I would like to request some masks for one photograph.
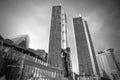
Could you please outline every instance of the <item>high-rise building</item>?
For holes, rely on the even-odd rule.
[[[119,75],[120,73],[118,65],[114,55],[114,51],[113,48],[111,48],[103,51],[99,51],[97,55],[97,58],[99,62],[99,64],[101,76],[102,77],[110,78],[112,80],[114,76],[117,80],[118,77],[120,79]]]
[[[82,17],[75,17],[77,18],[73,18],[74,30],[76,42],[77,53],[78,59],[79,74],[80,75],[84,75],[88,76],[99,75],[99,71],[96,58],[92,42],[89,30],[88,31],[88,27],[87,22],[82,19]]]
[[[50,33],[49,46],[48,59],[48,63],[53,66],[63,71],[64,72],[64,76],[67,77],[71,78],[72,75],[70,74],[72,74],[71,69],[72,69],[70,55],[70,49],[68,45],[67,44],[67,18],[63,8],[61,5],[56,5],[58,6],[53,6],[52,10],[51,25]]]
[[[60,69],[63,69],[63,65],[61,55],[61,26],[62,24],[61,23],[62,19],[61,21],[62,17],[61,18],[62,14],[62,8],[59,4],[58,6],[53,6],[52,10],[51,25],[50,33],[49,44],[49,49],[48,54],[49,52],[48,57],[48,63],[51,64],[51,65],[56,67]]]

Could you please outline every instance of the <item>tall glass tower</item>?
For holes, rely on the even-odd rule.
[[[97,62],[96,57],[93,46],[90,34],[88,28],[87,22],[82,19],[82,17],[75,17],[77,18],[73,18],[74,30],[76,42],[77,53],[78,59],[79,71],[79,75],[83,75],[90,76],[99,75],[99,71]]]
[[[50,33],[49,44],[49,50],[48,54],[49,52],[48,59],[48,63],[55,67],[59,68],[60,69],[64,69],[63,62],[61,56],[61,49],[65,49],[67,45],[66,42],[67,44],[66,40],[67,42],[66,37],[66,33],[65,29],[66,31],[66,25],[65,27],[66,23],[66,15],[63,10],[63,6],[62,8],[61,5],[56,5],[58,6],[53,6],[52,10],[51,25]]]

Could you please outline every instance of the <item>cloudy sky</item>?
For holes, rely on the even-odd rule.
[[[81,14],[84,19],[88,21],[88,23],[96,53],[101,50],[102,50],[113,47],[116,50],[120,50],[120,8],[120,4],[119,0],[61,0],[62,5],[67,15],[68,23],[68,41],[71,48],[72,54],[72,62],[76,63],[76,57],[75,42],[73,32],[74,34],[73,27],[72,18]],[[51,14],[52,6],[54,5],[58,5],[60,2],[60,0],[0,0],[0,34],[5,38],[13,38],[17,36],[17,35],[28,34],[30,37],[30,47],[36,49],[42,49],[46,50],[47,53],[48,51],[48,47],[50,28],[51,18]],[[73,67],[75,72],[77,72],[77,64],[73,64],[75,65]]]

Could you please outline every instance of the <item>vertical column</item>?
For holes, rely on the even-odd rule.
[[[64,11],[62,11],[61,18],[61,45],[62,49],[66,49],[67,47],[67,32],[66,19],[66,13],[65,15]]]

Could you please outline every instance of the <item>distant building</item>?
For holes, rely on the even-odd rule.
[[[117,63],[120,70],[120,50],[116,51],[115,50],[114,54],[117,61]]]
[[[95,54],[94,49],[91,38],[87,23],[86,20],[85,22],[81,16],[79,17],[77,17],[73,18],[74,31],[75,35],[76,44],[77,52],[78,61],[79,71],[79,75],[82,76],[82,75],[89,76],[97,76],[99,75],[99,71],[97,62]]]
[[[29,36],[27,35],[23,35],[19,36],[15,38],[12,39],[13,42],[18,45],[23,47],[27,47],[28,49],[29,45]]]
[[[113,79],[113,77],[119,78],[120,80],[120,73],[119,68],[114,55],[114,50],[115,49],[111,48],[103,51],[99,51],[97,56],[98,62],[99,60],[99,65],[101,76],[101,77],[105,77],[111,79]]]
[[[53,66],[52,66],[46,62],[42,56],[43,55],[47,53],[43,50],[35,50],[28,48],[24,46],[20,46],[18,43],[18,45],[13,42],[12,40],[8,39],[0,39],[0,65],[1,63],[0,68],[0,79],[5,77],[5,80],[29,80],[27,79],[32,80],[68,80],[68,78],[64,77],[64,73],[63,70],[61,70]]]

